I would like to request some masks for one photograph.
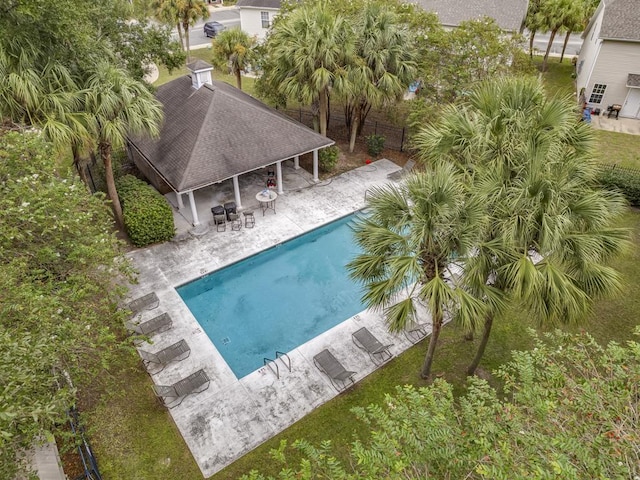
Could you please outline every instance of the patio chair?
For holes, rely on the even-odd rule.
[[[314,363],[318,369],[328,376],[331,382],[338,392],[343,390],[355,383],[353,378],[356,372],[346,370],[342,364],[338,361],[328,349],[325,349],[313,357]]]
[[[218,232],[225,231],[226,229],[226,223],[227,219],[225,214],[217,214],[213,216],[214,220],[214,224],[216,225],[216,229]]]
[[[144,310],[151,310],[157,308],[159,305],[159,300],[155,292],[150,293],[145,295],[134,300],[127,304],[127,309],[131,311],[134,316]]]
[[[167,330],[172,327],[172,320],[168,313],[164,313],[144,322],[138,322],[135,320],[127,322],[127,328],[137,334],[149,336],[156,333]]]
[[[355,345],[367,353],[375,365],[380,365],[393,357],[389,349],[393,344],[384,345],[364,326],[352,334],[352,339]]]
[[[244,210],[243,214],[245,221],[245,228],[253,228],[255,225],[255,218],[253,210]]]
[[[242,225],[242,221],[237,213],[229,213],[229,221],[231,222],[231,226],[232,230],[238,231],[241,230]]]
[[[184,339],[183,339],[155,353],[148,352],[143,350],[138,350],[142,359],[143,364],[148,370],[151,365],[159,366],[161,368],[152,373],[158,373],[164,369],[168,364],[174,361],[179,361],[187,358],[190,354],[190,348]]]
[[[427,330],[428,325],[424,323],[413,323],[408,326],[404,331],[404,333],[407,339],[414,344],[418,343],[421,340],[427,336],[429,332]]]
[[[200,369],[187,377],[169,386],[159,385],[154,385],[153,388],[156,395],[165,407],[170,409],[180,405],[185,398],[191,394],[200,393],[206,390],[210,384],[210,379],[204,370]]]

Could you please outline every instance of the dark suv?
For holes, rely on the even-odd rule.
[[[221,24],[222,23],[215,21],[211,21],[213,22],[208,22],[204,24],[204,34],[208,37],[216,37],[219,33],[225,29],[225,26]]]

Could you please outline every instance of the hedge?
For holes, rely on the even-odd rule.
[[[625,169],[614,166],[603,166],[598,175],[598,180],[602,186],[606,188],[620,191],[626,197],[630,204],[637,207],[640,206],[640,171],[629,169]]]
[[[131,175],[126,175],[117,180],[117,190],[122,204],[125,229],[133,245],[140,247],[172,239],[175,234],[175,229],[172,209],[164,197],[152,187],[143,181]]]
[[[336,167],[338,159],[339,153],[338,147],[334,146],[330,146],[320,150],[319,153],[319,165],[320,169],[324,172],[330,172]]]

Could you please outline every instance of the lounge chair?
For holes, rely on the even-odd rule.
[[[127,328],[140,335],[147,335],[147,336],[167,330],[172,327],[172,320],[168,313],[166,312],[147,321],[140,323],[134,321],[136,320],[127,322]]]
[[[164,369],[167,365],[173,361],[177,361],[185,359],[190,355],[190,348],[184,339],[183,339],[178,342],[171,345],[155,353],[148,352],[143,350],[139,350],[140,356],[142,357],[142,361],[145,367],[148,368],[153,365],[161,367],[157,370],[154,369],[154,373],[158,373]]]
[[[356,372],[346,370],[343,366],[333,355],[327,348],[312,358],[317,368],[327,375],[336,389],[336,390],[341,391],[355,383],[353,378]],[[336,382],[340,383],[341,387]]]
[[[421,340],[427,336],[429,332],[427,330],[428,325],[424,323],[413,323],[407,327],[404,331],[404,333],[408,340],[414,344],[418,343]]]
[[[144,310],[151,310],[157,308],[159,304],[159,300],[155,292],[152,292],[148,294],[134,300],[130,302],[127,306],[128,309],[131,310],[133,315],[137,314]]]
[[[397,181],[401,180],[409,174],[413,169],[415,165],[415,161],[410,159],[405,163],[402,169],[396,171],[387,175],[387,178],[391,180]]]
[[[352,340],[357,347],[365,351],[376,365],[380,365],[393,357],[389,349],[393,344],[384,345],[364,326],[352,334]]]
[[[154,385],[153,388],[156,395],[166,408],[172,408],[181,404],[185,397],[194,393],[199,393],[207,389],[210,384],[210,379],[204,370],[200,369],[187,377],[169,386],[159,385]]]

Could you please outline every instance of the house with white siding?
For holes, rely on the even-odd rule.
[[[640,118],[640,0],[602,0],[599,6],[583,34],[583,44],[576,65],[576,84],[580,102],[594,109],[598,108],[605,113],[609,106],[620,105],[619,117]]]
[[[273,20],[280,10],[280,0],[238,0],[236,5],[240,13],[240,25],[242,30],[251,36],[255,36],[259,42],[263,41],[272,24]]]

